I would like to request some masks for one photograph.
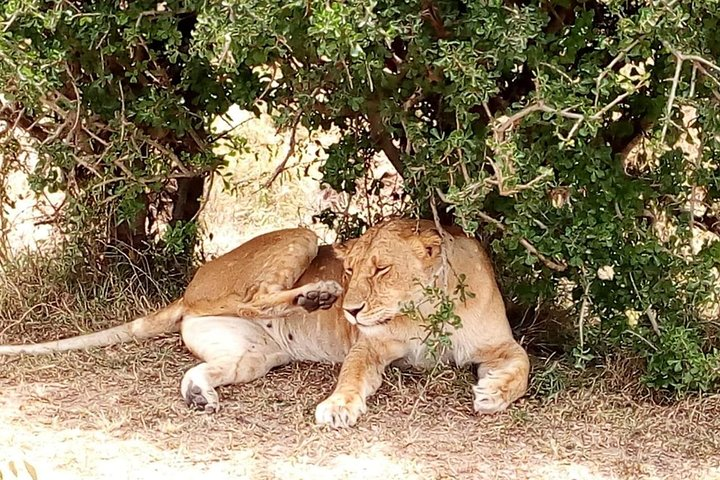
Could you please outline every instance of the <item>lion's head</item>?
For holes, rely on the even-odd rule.
[[[432,222],[402,219],[394,219],[371,228],[359,238],[336,246],[337,255],[343,260],[346,273],[349,278],[342,305],[347,319],[352,323],[367,326],[379,325],[388,322],[401,312],[403,305],[411,301],[418,302],[423,299],[423,286],[432,285],[438,274],[442,264],[441,255],[442,242],[441,237]]]

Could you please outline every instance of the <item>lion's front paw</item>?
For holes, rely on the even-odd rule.
[[[510,403],[506,398],[507,396],[505,392],[507,388],[506,382],[498,378],[493,378],[489,375],[480,379],[473,388],[474,396],[474,409],[477,414],[492,414],[506,409]]]
[[[365,401],[358,395],[334,394],[328,398],[317,406],[315,414],[316,423],[320,425],[328,425],[334,428],[347,427],[353,426],[357,421],[361,414],[365,413],[367,409]]]
[[[320,309],[328,309],[332,306],[343,291],[342,287],[335,281],[320,281],[315,283],[306,285],[304,291],[296,297],[295,302],[306,310],[310,312]]]

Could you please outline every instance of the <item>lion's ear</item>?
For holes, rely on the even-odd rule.
[[[333,249],[336,256],[338,258],[343,261],[347,256],[355,243],[356,243],[357,239],[351,239],[341,243],[333,244]]]
[[[417,238],[424,250],[424,253],[427,258],[436,258],[440,254],[442,246],[442,238],[439,232],[435,229],[430,229],[419,232]]]

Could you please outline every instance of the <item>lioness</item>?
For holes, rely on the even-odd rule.
[[[452,295],[461,274],[473,295],[454,309],[462,321],[462,327],[451,332],[452,346],[442,357],[459,365],[478,363],[479,382],[474,386],[474,408],[479,414],[501,411],[526,392],[529,367],[526,351],[513,339],[489,259],[477,241],[455,233],[443,240],[432,222],[396,218],[371,228],[361,237],[341,245],[317,247],[317,236],[305,229],[282,230],[257,237],[200,268],[182,298],[149,316],[97,333],[34,345],[0,346],[0,354],[34,354],[99,346],[181,330],[184,343],[203,362],[185,373],[180,390],[187,405],[213,413],[219,409],[217,386],[253,381],[275,367],[293,361],[343,362],[338,383],[332,395],[316,407],[316,422],[337,427],[354,425],[366,408],[366,399],[378,389],[385,366],[395,361],[418,366],[429,365],[424,328],[401,313],[402,306],[411,300],[420,306],[421,313],[428,314],[431,307],[423,304],[423,286],[436,284]]]

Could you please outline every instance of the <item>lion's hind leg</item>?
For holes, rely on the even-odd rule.
[[[529,362],[527,354],[523,348],[513,340],[496,345],[478,349],[473,356],[472,363],[479,363],[478,370],[478,383],[473,387],[474,397],[474,408],[477,413],[488,414],[504,410],[514,401],[522,396],[527,390],[529,370]]]
[[[195,317],[183,319],[182,336],[187,347],[204,362],[187,371],[181,383],[181,393],[188,406],[211,413],[219,410],[219,398],[215,387],[232,384],[246,383],[263,376],[271,369],[288,362],[291,358],[258,324],[242,318],[217,316],[219,317]]]
[[[320,251],[326,256],[331,247],[318,247],[316,235],[304,228],[272,233],[259,237],[212,261],[200,268],[185,292],[183,300],[188,316],[235,316],[245,318],[268,319],[284,317],[294,314],[330,308],[342,294],[343,289],[337,281],[316,274],[312,283],[297,285]]]

